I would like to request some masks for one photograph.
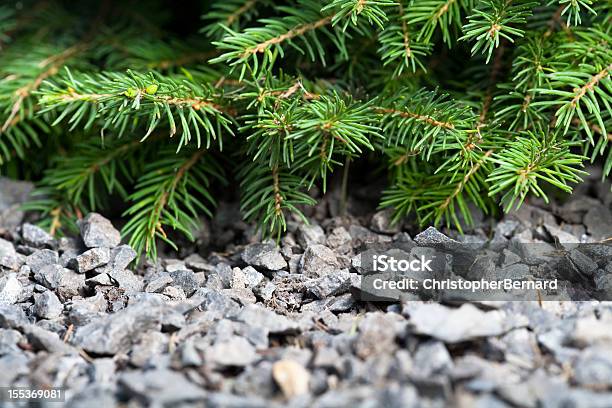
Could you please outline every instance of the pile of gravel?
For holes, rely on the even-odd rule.
[[[487,244],[511,241],[547,243],[599,241],[610,236],[610,202],[602,198],[579,197],[549,210],[528,205],[489,228],[484,220],[467,236],[430,229],[413,238],[390,224],[388,212],[375,213],[368,221],[336,217],[312,225],[293,224],[279,247],[270,242],[255,242],[245,246],[229,245],[226,251],[205,255],[191,254],[181,259],[167,258],[134,266],[136,252],[121,243],[119,233],[107,219],[93,213],[80,222],[81,237],[56,239],[34,225],[26,223],[0,238],[0,386],[66,387],[67,407],[113,406],[124,402],[127,406],[192,407],[344,407],[348,406],[423,407],[612,407],[612,304],[605,302],[486,302],[446,304],[418,301],[387,304],[360,302],[359,254],[384,243],[396,242],[425,247],[444,239]],[[611,266],[590,277],[605,290]]]

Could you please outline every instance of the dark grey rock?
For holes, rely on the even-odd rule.
[[[260,244],[251,244],[245,248],[241,255],[243,261],[248,265],[262,268],[273,271],[283,269],[287,267],[287,263],[281,254],[279,249],[275,244],[269,243],[262,243]]]
[[[169,274],[173,281],[171,285],[181,288],[184,292],[187,297],[190,297],[199,287],[199,282],[193,271],[187,270],[178,270]]]
[[[110,252],[108,248],[102,247],[97,247],[90,249],[74,258],[74,266],[77,272],[84,273],[95,269],[108,263],[110,259]]]
[[[27,223],[25,223],[22,227],[21,231],[23,242],[24,240],[25,244],[36,248],[48,247],[52,247],[56,245],[55,239],[47,232],[41,228],[37,226]]]
[[[55,251],[47,249],[42,249],[34,252],[30,255],[26,257],[25,264],[29,266],[34,274],[38,273],[40,269],[48,265],[55,265],[59,264],[59,254]]]
[[[154,298],[145,298],[116,313],[92,321],[84,326],[78,328],[73,339],[73,343],[89,352],[100,354],[113,354],[124,351],[145,332],[149,330],[160,330],[161,302]]]
[[[340,268],[340,264],[335,253],[325,245],[312,245],[307,248],[301,258],[299,266],[302,273],[308,277],[315,278],[323,276],[334,271],[335,270]]]
[[[54,319],[58,317],[62,314],[64,308],[62,304],[56,295],[52,291],[48,290],[35,297],[34,312],[39,318],[44,319]]]
[[[67,304],[68,314],[68,321],[76,326],[82,326],[88,323],[94,319],[105,314],[108,306],[108,302],[102,293],[98,293],[93,296],[87,298],[74,300]]]
[[[114,248],[120,244],[121,238],[119,231],[115,229],[110,221],[99,214],[95,213],[90,213],[80,222],[80,228],[81,236],[86,247],[89,248]]]

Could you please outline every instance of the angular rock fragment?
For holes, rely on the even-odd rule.
[[[80,223],[80,228],[81,236],[86,247],[89,248],[114,248],[120,244],[121,237],[119,231],[115,229],[110,221],[99,214],[95,213],[89,213]]]
[[[302,273],[307,277],[316,278],[327,274],[335,270],[340,268],[340,264],[335,253],[326,246],[317,244],[309,246],[301,257],[299,266]]]
[[[55,239],[51,235],[41,228],[31,224],[27,223],[22,226],[21,232],[23,240],[25,244],[36,248],[51,247],[55,245]]]
[[[243,261],[248,265],[274,271],[283,269],[287,267],[287,263],[281,254],[279,248],[274,244],[268,243],[252,244],[244,249],[241,256]]]
[[[108,248],[100,247],[102,248],[93,248],[74,258],[74,266],[77,272],[84,273],[95,269],[108,263],[110,259],[110,252]]]
[[[63,305],[55,294],[52,291],[48,290],[36,297],[34,307],[34,312],[39,318],[44,319],[54,319],[58,317],[62,314],[64,308]]]

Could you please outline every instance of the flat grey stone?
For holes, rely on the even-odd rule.
[[[483,337],[501,335],[515,328],[525,326],[527,322],[526,318],[520,317],[510,320],[505,312],[496,310],[485,312],[470,304],[464,304],[455,310],[435,303],[427,304],[416,305],[409,311],[411,324],[415,333],[432,337],[448,343],[455,343],[472,340]]]
[[[18,270],[20,266],[19,257],[12,243],[1,238],[0,239],[0,266],[6,268],[13,270]]]
[[[111,249],[109,255],[109,260],[106,265],[97,268],[95,272],[102,273],[108,273],[112,274],[113,270],[118,272],[127,269],[130,264],[137,258],[137,254],[130,246],[126,245],[121,245]]]
[[[90,213],[80,222],[80,228],[81,236],[86,247],[91,248],[96,248],[100,247],[109,248],[114,248],[120,244],[121,237],[119,231],[115,229],[110,221],[99,214],[95,213]]]

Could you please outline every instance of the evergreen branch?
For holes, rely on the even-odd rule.
[[[586,9],[590,14],[597,15],[596,11],[590,6],[594,3],[592,0],[558,0],[558,4],[562,7],[564,7],[561,12],[561,16],[567,14],[567,19],[566,23],[569,27],[573,21],[573,25],[580,25],[582,21],[581,20],[581,14],[583,13],[583,9]]]
[[[211,60],[212,63],[228,63],[232,67],[241,65],[240,79],[243,78],[248,67],[255,77],[269,69],[274,63],[278,55],[284,55],[284,45],[290,46],[303,54],[307,54],[313,61],[318,59],[325,64],[325,51],[317,33],[319,30],[323,36],[332,40],[337,49],[346,57],[347,53],[344,43],[344,36],[326,27],[332,24],[333,15],[325,15],[320,12],[321,7],[319,2],[315,0],[300,0],[298,9],[287,7],[278,7],[287,15],[276,19],[265,19],[260,21],[264,26],[248,28],[239,33],[227,28],[228,34],[220,41],[212,43],[225,53]],[[303,46],[297,45],[299,40]],[[260,54],[264,56],[260,59]]]
[[[120,137],[128,129],[135,130],[144,120],[147,129],[142,138],[144,140],[162,124],[169,127],[171,137],[178,132],[177,121],[181,129],[181,137],[178,148],[185,146],[195,137],[198,147],[205,145],[208,149],[213,139],[222,144],[220,136],[223,130],[232,135],[230,127],[231,119],[227,113],[231,111],[217,103],[213,88],[209,85],[190,82],[179,76],[165,76],[155,73],[143,74],[129,71],[125,74],[117,73],[106,73],[93,76],[80,74],[74,75],[69,72],[57,81],[47,83],[47,87],[41,91],[40,103],[46,108],[42,111],[61,111],[54,125],[71,116],[68,120],[72,130],[84,122],[84,129],[90,129],[98,119],[101,123],[102,130],[111,129],[117,131]]]
[[[65,63],[76,55],[86,50],[89,45],[84,43],[80,43],[70,47],[55,55],[52,55],[36,64],[41,70],[35,77],[27,79],[25,84],[15,90],[14,95],[8,116],[0,129],[0,133],[5,132],[9,127],[16,116],[22,109],[24,102],[32,93],[38,89],[45,80],[56,74]]]
[[[462,11],[467,11],[472,9],[472,0],[422,0],[417,2],[413,1],[407,11],[407,23],[411,25],[422,25],[417,40],[422,41],[429,42],[438,27],[442,33],[443,40],[446,44],[451,45],[451,37],[454,28],[460,28]]]
[[[225,33],[224,27],[228,27],[235,30],[241,28],[245,23],[253,20],[258,14],[258,8],[271,5],[269,0],[225,0],[223,1],[217,1],[212,4],[212,10],[201,17],[205,21],[211,21],[200,31],[211,37],[218,37]]]
[[[183,151],[179,154],[173,154],[172,147],[163,149],[159,154],[162,158],[147,165],[138,181],[134,193],[129,196],[132,205],[125,213],[131,220],[123,227],[122,234],[130,237],[129,243],[139,253],[144,252],[154,259],[157,255],[156,239],[160,239],[176,249],[176,246],[168,236],[165,228],[169,227],[179,231],[190,239],[194,239],[190,230],[196,225],[195,219],[201,214],[212,216],[211,207],[216,206],[215,201],[209,191],[211,178],[220,181],[224,180],[219,166],[209,153],[204,150],[189,152]]]
[[[388,19],[383,7],[388,7],[395,6],[398,4],[393,0],[334,0],[329,4],[321,9],[322,13],[331,10],[336,10],[332,20],[332,25],[336,25],[344,19],[343,31],[345,31],[349,23],[357,25],[359,17],[365,17],[370,24],[374,24],[381,29],[385,29],[384,25]]]
[[[525,31],[514,26],[526,23],[527,19],[532,13],[533,7],[537,4],[528,0],[484,0],[479,8],[475,9],[472,15],[468,17],[469,23],[463,26],[464,36],[459,39],[476,41],[471,50],[473,55],[481,51],[487,55],[486,61],[488,64],[494,49],[498,47],[500,43],[500,38],[504,38],[510,42],[514,42],[514,37],[523,37]]]
[[[282,166],[276,165],[271,168],[259,161],[255,161],[244,166],[239,173],[242,193],[241,210],[246,221],[256,221],[264,237],[274,237],[279,239],[281,234],[286,231],[287,222],[286,218],[288,213],[294,214],[304,222],[308,222],[300,210],[300,206],[311,206],[317,203],[314,199],[302,191],[303,185],[301,178]]]
[[[586,173],[576,168],[578,166],[582,167],[582,162],[586,157],[572,153],[569,148],[576,143],[557,140],[555,134],[547,135],[541,132],[528,132],[514,140],[507,148],[493,155],[491,159],[497,166],[487,179],[491,186],[488,196],[493,196],[505,191],[502,201],[507,212],[516,204],[517,209],[521,205],[528,193],[541,197],[548,203],[548,197],[539,184],[540,181],[548,183],[566,192],[571,192],[572,188],[567,184],[581,181],[580,175]]]
[[[394,63],[396,66],[394,70],[394,76],[400,76],[405,69],[411,69],[414,73],[418,65],[422,70],[426,70],[421,58],[430,53],[432,47],[430,43],[417,41],[411,38],[410,27],[406,20],[405,9],[401,1],[397,4],[397,14],[390,14],[392,20],[379,35],[378,39],[381,45],[379,49],[384,66]]]

